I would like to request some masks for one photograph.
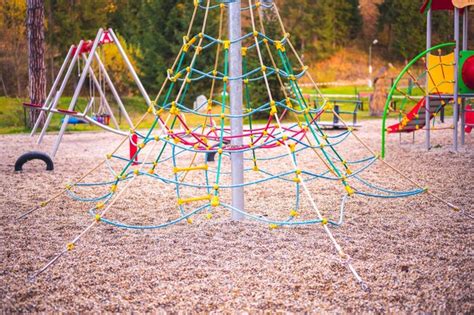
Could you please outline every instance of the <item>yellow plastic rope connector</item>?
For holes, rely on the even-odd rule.
[[[103,202],[99,202],[97,203],[95,208],[98,210],[102,209],[106,206],[105,205]]]
[[[208,164],[204,164],[204,165],[193,166],[189,167],[175,167],[174,166],[173,171],[175,174],[179,172],[187,171],[204,170],[208,170]]]
[[[210,203],[212,207],[216,207],[219,206],[220,203],[219,198],[218,196],[214,196],[213,198],[212,196],[211,202],[212,203]]]
[[[211,196],[209,195],[205,195],[203,196],[194,197],[188,198],[182,198],[178,199],[178,205],[182,205],[184,204],[198,201],[209,200],[211,199]]]
[[[230,40],[225,40],[224,42],[223,40],[223,45],[225,50],[228,50],[230,48],[230,44],[231,44]]]
[[[352,188],[348,185],[346,185],[345,188],[347,192],[348,195],[351,196],[355,193],[354,192]]]
[[[271,100],[270,103],[271,111],[270,109],[270,114],[271,116],[277,113],[276,104],[277,103],[273,100]]]
[[[95,216],[95,220],[96,222],[100,222],[101,221],[101,217],[100,214],[96,214]]]
[[[293,217],[298,217],[299,215],[299,213],[295,210],[291,210],[290,212],[290,216]]]
[[[285,48],[284,45],[280,42],[282,41],[275,41],[275,43],[276,49],[282,52],[285,52]]]
[[[333,108],[333,105],[328,102],[327,102],[323,108],[323,110],[333,110],[334,106]]]
[[[175,115],[179,115],[180,111],[176,106],[175,101],[174,103],[173,101],[172,106],[169,111],[170,114]]]
[[[72,251],[73,250],[75,246],[74,243],[69,243],[66,245],[66,249],[69,251]]]
[[[328,223],[328,219],[324,218],[322,218],[321,223],[322,225],[326,225]]]
[[[272,230],[276,229],[280,226],[279,225],[272,223],[273,224],[269,224],[269,229]]]

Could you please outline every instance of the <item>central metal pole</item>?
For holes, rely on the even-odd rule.
[[[462,39],[462,50],[464,51],[468,49],[468,42],[469,18],[468,14],[469,10],[469,7],[466,7],[463,12]],[[465,129],[465,114],[466,98],[462,97],[461,108],[461,114],[460,112],[461,120],[461,145],[464,145],[465,143],[466,130]]]
[[[427,93],[425,101],[425,126],[426,132],[425,146],[426,150],[430,150],[431,146],[431,128],[430,121],[431,117],[430,110],[430,97],[429,84],[429,80],[426,80],[426,87]],[[428,50],[432,45],[432,12],[431,7],[427,13],[427,18],[426,49]],[[428,63],[430,54],[431,53],[427,53],[426,58],[426,66],[428,70],[430,66]]]
[[[456,153],[458,150],[458,138],[459,116],[459,103],[458,99],[459,89],[459,82],[458,78],[459,64],[460,39],[460,31],[459,27],[460,17],[460,13],[458,8],[455,8],[454,13],[454,36],[456,44],[455,49],[455,56],[454,79],[455,82],[454,87],[454,99],[453,108],[454,106],[453,115],[453,122],[454,126],[453,135],[453,149]]]
[[[229,78],[230,76],[229,85],[230,109],[231,115],[242,115],[243,92],[242,79],[231,79],[242,76],[242,66],[241,43],[240,39],[241,35],[241,4],[240,0],[231,0],[228,6],[228,27],[229,39],[231,42],[229,49]],[[236,209],[244,211],[244,190],[242,185],[244,181],[244,171],[243,152],[231,153],[231,172],[233,189],[232,190],[232,206]],[[243,118],[230,118],[231,128],[231,147],[241,147],[243,144]],[[234,210],[232,213],[232,220],[242,220],[244,217],[242,213]]]

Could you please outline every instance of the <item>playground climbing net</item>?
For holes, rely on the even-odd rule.
[[[381,159],[349,126],[340,132],[328,134],[318,124],[318,119],[325,113],[338,115],[320,92],[307,67],[297,53],[291,39],[284,26],[275,3],[250,1],[241,7],[242,14],[248,17],[248,28],[241,37],[232,41],[226,38],[223,26],[228,4],[196,0],[187,33],[183,38],[183,44],[155,99],[151,101],[147,111],[118,146],[92,169],[21,217],[39,209],[65,194],[75,200],[92,203],[89,212],[92,217],[91,223],[64,247],[62,251],[32,276],[37,277],[64,254],[72,250],[81,238],[96,225],[102,223],[128,229],[157,229],[192,220],[200,215],[210,220],[218,208],[239,212],[248,218],[267,224],[272,228],[313,224],[319,224],[330,239],[338,255],[365,290],[366,285],[353,267],[350,259],[332,234],[331,227],[341,225],[347,200],[355,195],[383,198],[399,198],[430,192]],[[161,224],[147,225],[131,224],[111,218],[109,214],[127,190],[144,179],[151,180],[175,192],[178,215]],[[273,218],[269,215],[261,215],[233,207],[226,198],[234,188],[241,187],[255,194],[260,186],[270,182],[288,186],[288,196],[295,196],[285,218]],[[391,190],[372,183],[362,177],[362,173],[378,161],[391,168],[400,177],[409,181],[414,188],[406,191]],[[318,206],[310,182],[334,183],[334,188],[341,197],[339,219],[333,220],[325,216]],[[244,171],[247,181],[234,186],[229,180],[228,158],[237,151],[244,154]],[[238,115],[231,114],[228,102],[228,84],[235,79],[243,82],[243,113]],[[365,155],[353,160],[345,159],[338,149],[351,135],[364,147]],[[243,76],[235,77],[229,76],[229,48],[235,44],[241,45]],[[304,77],[312,83],[318,95],[311,105],[304,97],[297,81]],[[90,183],[85,182],[86,177],[102,168],[110,171],[112,180]],[[192,106],[191,96],[195,87],[202,93],[202,86],[209,86],[207,100]],[[227,122],[232,119],[242,119],[246,125],[241,135],[232,134]],[[120,154],[120,148],[131,139],[136,139],[137,152],[131,157]],[[299,158],[309,156],[322,166],[322,171],[303,168]],[[217,34],[209,34],[208,25],[210,20],[218,21]],[[139,129],[144,120],[151,116],[153,120],[151,127],[144,131]],[[240,138],[244,144],[238,146],[229,144],[233,138]],[[202,22],[198,32],[192,33],[198,21]],[[267,20],[271,20],[273,28],[266,30]],[[308,212],[308,219],[301,218],[304,211]],[[211,155],[215,156],[216,162],[208,162]],[[433,195],[454,209],[459,210],[454,206]],[[96,196],[102,186],[105,193]],[[85,192],[95,192],[93,196],[85,196]],[[206,54],[215,57],[203,59]]]

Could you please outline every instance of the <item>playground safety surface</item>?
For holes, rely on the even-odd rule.
[[[45,172],[40,162],[29,162],[22,173],[12,171],[16,158],[27,150],[35,149],[27,135],[0,135],[0,205],[0,302],[1,313],[43,311],[52,312],[143,311],[264,311],[419,312],[444,311],[465,313],[474,311],[474,259],[474,226],[472,221],[426,195],[397,199],[373,199],[356,196],[347,205],[343,226],[331,229],[340,244],[351,257],[355,268],[371,288],[371,293],[362,291],[349,272],[341,263],[320,225],[276,229],[248,220],[236,223],[230,221],[228,212],[217,209],[210,221],[203,214],[195,217],[192,224],[183,223],[160,230],[144,231],[123,230],[101,223],[84,236],[74,249],[32,283],[27,277],[40,268],[93,220],[84,204],[63,197],[21,221],[15,220],[19,215],[95,165],[118,141],[116,136],[105,133],[66,134],[57,157],[54,172]],[[465,147],[457,154],[451,153],[451,130],[433,133],[433,145],[442,144],[425,153],[423,133],[417,135],[415,144],[398,145],[398,135],[388,138],[387,160],[410,176],[450,202],[473,212],[474,138],[468,135]],[[152,181],[140,180],[110,212],[110,217],[137,223],[163,222],[177,216],[176,199],[173,187],[156,186]],[[278,182],[271,182],[246,192],[246,209],[257,214],[282,218],[290,211],[295,193],[284,190]],[[312,181],[309,186],[320,208],[328,217],[338,219],[339,195],[333,193],[331,186],[321,187],[322,181]],[[382,164],[363,173],[371,181],[403,189],[410,186]],[[378,150],[380,141],[380,121],[364,121],[357,134]],[[364,149],[351,137],[344,144],[343,153],[352,158],[363,157]],[[300,159],[308,167],[318,164],[313,154]],[[101,180],[108,178],[104,172],[94,173],[90,179]],[[306,200],[302,200],[302,216],[311,217],[311,213],[304,213]],[[223,192],[222,200],[230,201],[228,192]],[[411,135],[403,135],[404,142],[411,142]],[[50,145],[55,138],[51,135],[45,139]],[[282,165],[271,165],[276,170]]]

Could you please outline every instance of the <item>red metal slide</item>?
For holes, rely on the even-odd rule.
[[[424,127],[425,125],[425,98],[422,98],[404,118],[398,123],[391,126],[387,127],[387,133],[411,132],[415,131]],[[432,117],[433,119],[433,114],[431,114],[430,121]]]

